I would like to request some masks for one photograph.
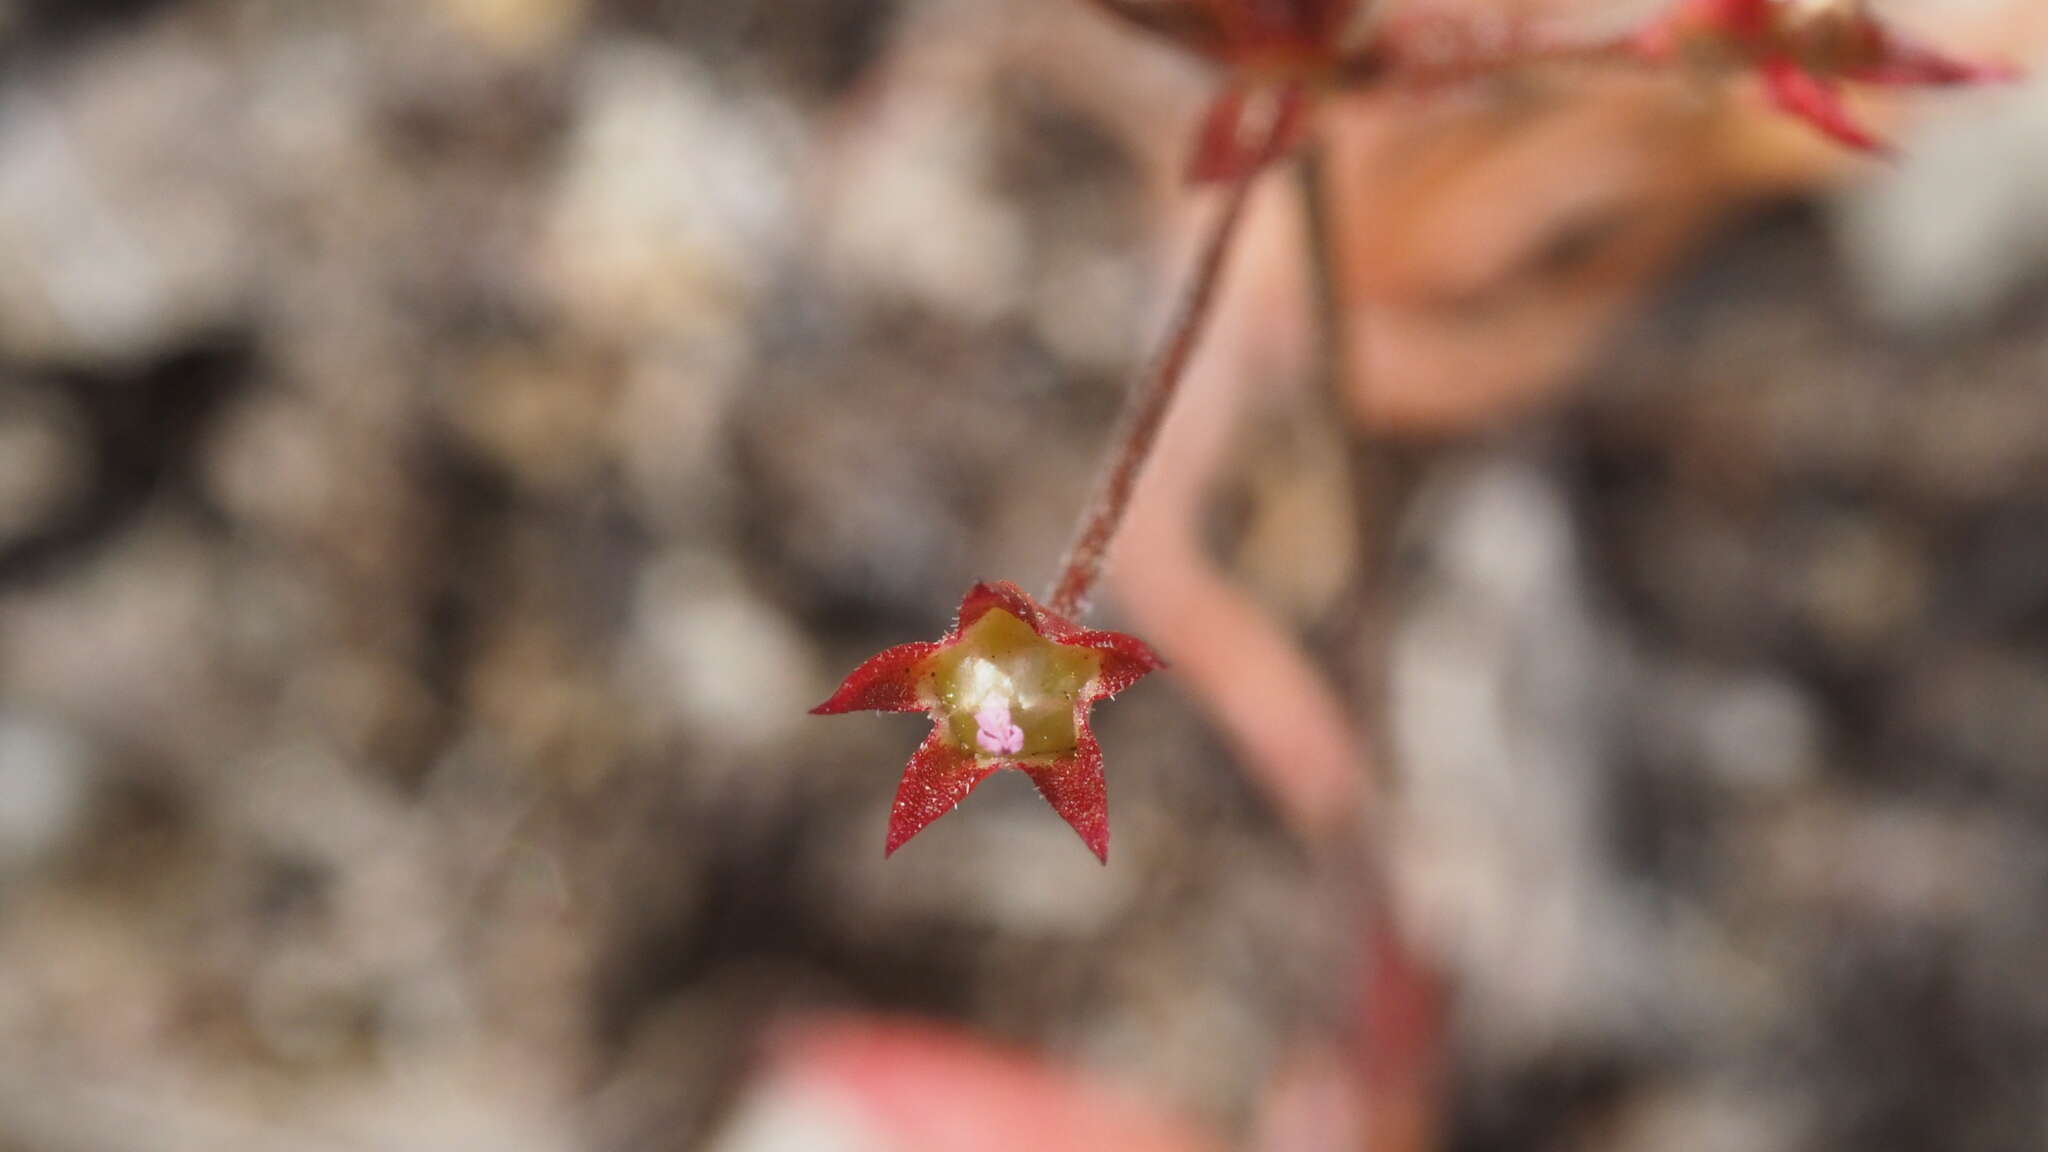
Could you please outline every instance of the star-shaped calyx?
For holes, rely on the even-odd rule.
[[[1108,832],[1102,753],[1088,722],[1093,702],[1116,695],[1163,664],[1143,642],[1121,633],[1083,628],[1044,607],[1012,583],[977,584],[962,601],[954,628],[938,641],[909,643],[888,649],[859,666],[813,714],[835,714],[853,711],[928,712],[934,728],[909,761],[892,810],[885,851],[890,854],[954,806],[997,770],[1012,767],[1029,775],[1042,796],[1106,864]]]
[[[1771,103],[1838,142],[1868,152],[1887,152],[1885,143],[1855,121],[1842,100],[1839,86],[1844,82],[1896,87],[1965,85],[2017,79],[2018,70],[2002,65],[1961,60],[1910,41],[1871,14],[1864,0],[1681,0],[1670,15],[1646,28],[1634,41],[1635,52],[1653,63],[1689,61],[1715,67],[1739,67],[1757,70]]]

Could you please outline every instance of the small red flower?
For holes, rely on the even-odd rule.
[[[1853,120],[1841,99],[1838,85],[1844,81],[1884,86],[1954,86],[2015,79],[2019,73],[2010,67],[1951,58],[1904,38],[1868,12],[1865,0],[1682,0],[1674,11],[1635,38],[1635,51],[1656,64],[1683,58],[1713,64],[1732,63],[1759,71],[1771,102],[1838,142],[1863,151],[1885,152],[1885,144]]]
[[[1047,609],[1010,582],[975,585],[963,600],[954,626],[940,641],[909,643],[888,649],[857,668],[813,714],[835,714],[853,711],[928,712],[934,729],[909,761],[894,804],[884,853],[891,854],[934,820],[956,807],[974,788],[1000,768],[1016,768],[1030,776],[1042,796],[1106,864],[1108,831],[1102,755],[1088,721],[1093,702],[1114,696],[1163,664],[1145,644],[1125,634],[1083,628]]]

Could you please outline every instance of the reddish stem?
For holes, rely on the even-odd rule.
[[[1109,549],[1125,517],[1132,494],[1204,332],[1219,289],[1229,252],[1260,168],[1250,164],[1228,186],[1222,207],[1209,227],[1189,281],[1170,320],[1163,347],[1147,365],[1129,393],[1109,458],[1046,602],[1052,612],[1076,620],[1086,611],[1091,593],[1102,572]]]

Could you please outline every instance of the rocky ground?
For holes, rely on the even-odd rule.
[[[764,1026],[813,1007],[929,1012],[1053,1054],[1239,1138],[1289,1034],[1329,1005],[1345,951],[1319,879],[1185,697],[1148,684],[1100,717],[1112,758],[1116,865],[1100,869],[1018,779],[998,779],[885,867],[880,830],[914,723],[806,717],[843,669],[881,645],[932,633],[973,578],[1048,576],[1142,330],[1156,228],[1120,137],[1021,74],[875,171],[839,152],[901,6],[826,0],[765,6],[677,0],[365,0],[358,4],[0,0],[0,1149],[697,1148],[726,1122]],[[1577,400],[1500,433],[1432,451],[1404,539],[1391,675],[1402,768],[1400,866],[1422,940],[1454,985],[1454,1148],[2027,1149],[2048,1138],[2048,343],[2032,241],[1998,232],[1963,293],[1918,291],[1960,275],[1902,237],[1966,193],[1909,166],[1880,192],[1736,220],[1603,358]],[[1262,489],[1247,481],[1218,538],[1257,541]],[[1940,157],[1953,172],[2025,162],[1965,138]]]

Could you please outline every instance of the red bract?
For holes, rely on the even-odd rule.
[[[934,729],[910,760],[895,799],[884,852],[888,855],[955,806],[998,769],[1015,768],[1028,774],[1043,797],[1106,864],[1108,831],[1102,755],[1088,721],[1093,702],[1116,695],[1163,664],[1144,643],[1124,634],[1083,628],[1044,607],[1012,583],[977,584],[962,601],[954,627],[938,641],[904,644],[884,651],[857,668],[813,714],[835,714],[853,711],[928,712]]]
[[[1212,101],[1197,138],[1188,178],[1197,182],[1233,181],[1288,154],[1305,135],[1317,91],[1367,67],[1367,18],[1371,5],[1360,0],[1095,0],[1097,5],[1135,25],[1161,35],[1223,66],[1228,72],[1224,90]]]
[[[1886,145],[1854,121],[1841,99],[1839,84],[1844,81],[1886,86],[1951,86],[2016,79],[2017,71],[2006,66],[1953,59],[1902,37],[1869,13],[1863,0],[1683,0],[1673,12],[1635,38],[1635,50],[1656,64],[1682,59],[1714,64],[1730,63],[1758,70],[1772,103],[1839,142],[1863,151],[1884,152]]]

